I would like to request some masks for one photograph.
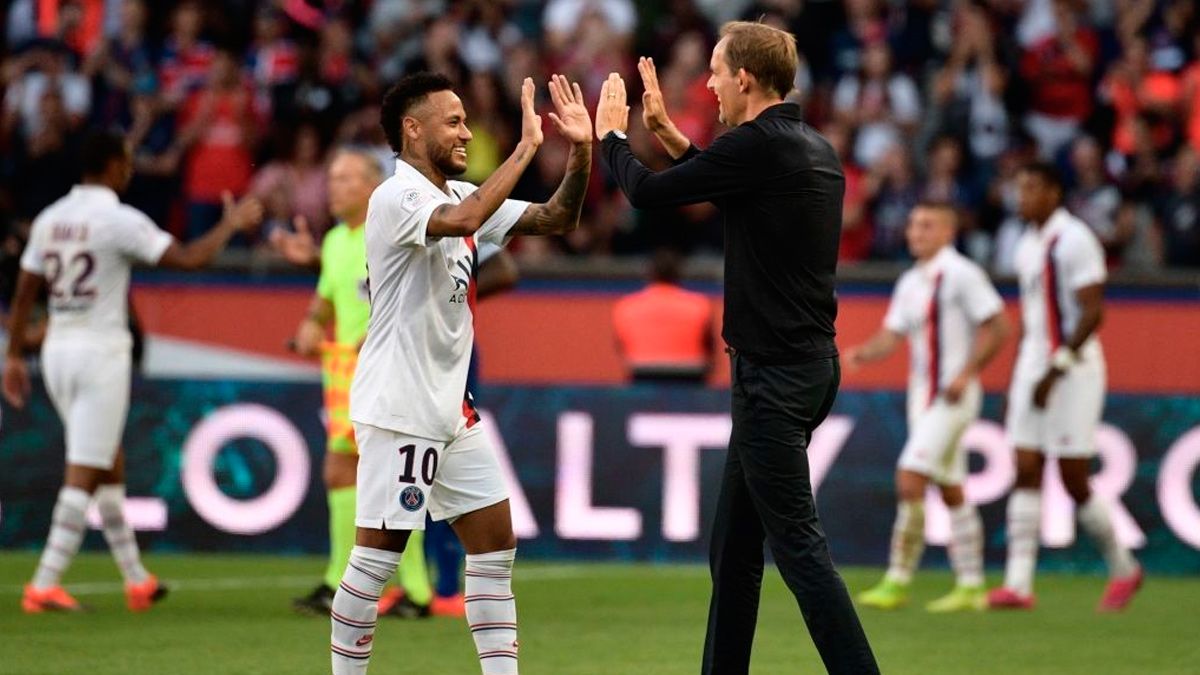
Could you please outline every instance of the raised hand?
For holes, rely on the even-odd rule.
[[[235,203],[233,196],[228,190],[221,194],[224,205],[224,218],[233,225],[237,231],[250,231],[261,222],[264,212],[263,204],[255,197],[247,197]]]
[[[521,98],[522,119],[521,142],[530,144],[535,148],[540,146],[544,140],[541,117],[535,112],[534,98],[535,88],[532,78],[526,77],[522,83]]]
[[[591,142],[592,122],[585,105],[582,92],[578,83],[569,83],[566,77],[555,74],[549,81],[549,90],[556,112],[550,112],[549,116],[559,133],[575,145]]]
[[[630,109],[627,103],[627,95],[625,85],[620,75],[614,72],[610,74],[608,78],[603,84],[597,109],[595,126],[597,138],[602,139],[611,131],[615,130],[624,133],[628,127],[628,117]]]
[[[642,96],[643,108],[643,121],[647,129],[653,133],[672,125],[671,121],[667,113],[655,66],[651,58],[641,57],[638,64],[638,69],[642,79],[644,91]]]
[[[314,265],[318,260],[320,251],[306,219],[302,216],[296,216],[293,222],[296,232],[288,232],[280,228],[275,229],[270,233],[269,241],[273,248],[287,260],[294,264],[306,267]]]

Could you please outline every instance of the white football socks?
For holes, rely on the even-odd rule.
[[[948,554],[952,568],[955,572],[957,585],[961,587],[982,587],[984,582],[983,565],[983,526],[976,507],[967,501],[960,505],[950,509],[951,538],[948,547]]]
[[[372,649],[377,617],[379,597],[386,582],[395,573],[401,558],[401,553],[355,545],[333,601],[331,611],[331,654],[333,675],[350,675],[366,673]]]
[[[1137,570],[1137,564],[1129,550],[1117,541],[1108,506],[1093,492],[1087,501],[1078,507],[1077,515],[1082,528],[1091,536],[1100,550],[1107,564],[1110,574],[1114,578],[1120,578],[1132,575]]]
[[[1007,506],[1008,542],[1008,552],[1004,586],[1025,596],[1032,595],[1034,573],[1038,554],[1042,498],[1040,490],[1019,488],[1012,493]]]
[[[478,652],[482,675],[518,675],[517,621],[515,600],[511,587],[512,572],[516,552],[514,548],[485,554],[469,554],[465,556],[465,593],[466,617]]]
[[[919,563],[925,547],[925,508],[923,500],[899,501],[892,535],[889,564],[885,579],[906,585],[910,582]]]
[[[86,510],[91,498],[87,492],[76,487],[64,486],[60,491],[53,511],[51,528],[44,551],[32,581],[34,588],[42,590],[59,585],[62,575],[70,565],[79,548],[86,531]]]
[[[98,486],[94,496],[97,509],[101,518],[103,533],[116,563],[124,579],[127,584],[138,584],[147,580],[150,576],[140,560],[140,553],[134,533],[125,520],[123,509],[125,500],[125,486],[112,484]]]

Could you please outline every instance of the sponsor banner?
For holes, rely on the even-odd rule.
[[[704,560],[730,429],[727,390],[680,387],[501,387],[490,387],[483,398],[484,427],[501,456],[501,466],[512,491],[513,517],[524,556],[626,560]],[[324,438],[319,387],[306,382],[136,381],[125,441],[129,490],[128,515],[148,549],[163,551],[253,551],[321,553],[327,550],[327,513],[320,468]],[[1200,573],[1200,397],[1115,395],[1108,398],[1093,486],[1110,502],[1118,533],[1151,571]],[[894,512],[893,471],[906,431],[902,393],[883,391],[843,391],[830,417],[812,438],[808,459],[821,515],[839,563],[883,564]],[[43,543],[63,468],[62,428],[40,385],[26,411],[4,408],[0,436],[0,548],[34,548]],[[972,470],[965,491],[980,506],[987,526],[987,558],[993,564],[1004,560],[1004,501],[1013,479],[1012,451],[998,423],[1002,400],[989,395],[982,418],[965,435]],[[1052,466],[1047,475],[1041,563],[1049,567],[1098,569],[1101,563],[1090,541],[1077,543],[1073,507]],[[945,510],[931,494],[927,527],[930,561],[943,564],[949,522]],[[91,534],[89,546],[103,545],[99,533]]]

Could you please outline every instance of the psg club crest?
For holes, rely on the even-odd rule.
[[[409,512],[416,512],[424,505],[425,497],[422,490],[415,486],[409,486],[400,492],[399,500],[402,507]]]

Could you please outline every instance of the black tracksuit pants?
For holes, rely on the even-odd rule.
[[[831,409],[841,377],[837,358],[823,358],[795,365],[757,365],[744,354],[732,354],[732,432],[712,536],[710,559],[713,585],[702,669],[703,675],[739,675],[748,673],[756,625],[764,563],[763,542],[767,542],[783,579],[796,598],[811,637],[829,673],[836,675],[868,675],[880,672],[843,581],[834,568],[817,514],[809,474],[807,449],[812,433]]]

